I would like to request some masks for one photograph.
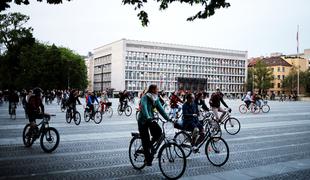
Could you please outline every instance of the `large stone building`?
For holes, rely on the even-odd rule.
[[[96,48],[93,53],[94,67],[94,90],[98,91],[112,88],[116,91],[125,90],[136,92],[140,92],[145,89],[150,84],[157,84],[159,88],[169,92],[177,90],[183,90],[194,91],[205,90],[210,93],[214,91],[216,87],[220,87],[223,93],[237,95],[242,94],[247,72],[247,51],[241,51],[181,45],[121,39],[121,40]]]

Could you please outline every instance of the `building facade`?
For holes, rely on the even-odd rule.
[[[87,70],[87,82],[88,80],[87,90],[91,91],[95,90],[93,89],[94,75],[94,63],[93,56],[90,52],[87,57],[84,59]]]
[[[226,94],[239,95],[243,93],[243,88],[246,81],[247,67],[247,51],[230,50],[190,46],[171,44],[122,39],[98,48],[94,49],[93,60],[94,58],[94,90],[99,91],[111,88],[117,91],[126,90],[134,92],[140,92],[147,88],[149,84],[157,84],[159,88],[168,92],[172,92],[177,90],[192,91],[196,91],[205,90],[210,93],[214,91],[217,87],[221,88],[222,92]]]

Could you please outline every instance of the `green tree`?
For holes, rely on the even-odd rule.
[[[170,4],[174,3],[175,2],[183,3],[187,4],[191,6],[197,5],[198,6],[203,6],[203,9],[187,19],[188,21],[192,21],[196,19],[205,19],[215,14],[216,9],[227,8],[231,5],[226,1],[228,0],[153,0],[158,2],[159,4],[159,10],[164,10],[168,8]],[[137,15],[142,24],[142,26],[147,26],[149,23],[148,13],[147,12],[143,10],[144,5],[149,1],[146,0],[122,0],[123,5],[130,4],[128,5],[133,5],[135,10],[139,10],[139,13]],[[10,4],[13,0],[1,0],[0,3],[0,12],[6,9],[6,8],[10,8]],[[14,0],[14,4],[15,3],[19,5],[24,4],[24,5],[28,5],[30,3],[29,0]],[[63,0],[46,0],[47,3],[52,4],[59,4],[63,2]],[[36,1],[42,2],[42,0],[38,0]],[[69,1],[71,0],[66,0]]]
[[[248,73],[247,86],[248,90],[253,90],[252,85],[253,87],[253,75],[254,77],[254,89],[258,89],[260,94],[266,94],[268,89],[272,87],[272,83],[273,77],[272,72],[263,61],[259,60],[258,60],[254,66],[255,67],[249,68]]]
[[[288,91],[292,92],[293,93],[297,93],[297,89],[298,85],[297,86],[298,81],[297,68],[294,66],[293,66],[288,76],[285,77],[283,81],[283,88],[284,88]],[[299,75],[299,84],[301,93],[303,93],[304,92],[309,94],[310,92],[310,71],[309,69],[306,71],[301,71]]]

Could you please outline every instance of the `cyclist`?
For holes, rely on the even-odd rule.
[[[201,108],[205,111],[209,111],[209,109],[205,103],[204,97],[202,93],[198,93],[196,96],[195,100],[194,101],[196,105],[201,106]]]
[[[128,92],[125,90],[124,91],[119,93],[120,95],[119,101],[120,103],[121,109],[119,110],[124,111],[125,110],[125,106],[126,107],[129,100]]]
[[[210,106],[215,116],[217,121],[220,121],[223,116],[224,114],[225,116],[226,111],[222,108],[220,106],[221,102],[226,108],[230,108],[228,106],[223,99],[223,92],[222,94],[219,87],[217,87],[215,92],[211,95],[211,97],[209,101]],[[221,118],[219,117],[218,112],[222,112]]]
[[[91,116],[92,120],[95,114],[95,110],[94,106],[95,100],[99,105],[99,102],[97,98],[98,97],[96,97],[94,92],[92,92],[90,96],[88,96],[87,106],[88,106],[91,112]]]
[[[160,137],[162,133],[160,126],[155,122],[153,121],[154,117],[153,109],[156,108],[160,114],[161,114],[164,119],[169,120],[168,116],[165,112],[159,100],[158,95],[158,89],[157,85],[150,85],[146,94],[143,95],[141,99],[141,104],[142,110],[138,117],[138,127],[142,142],[143,150],[143,152],[145,156],[145,162],[147,166],[151,166],[152,165],[152,161],[154,157],[151,154],[151,148],[153,147],[153,143],[157,141]],[[152,136],[152,140],[150,140],[150,137],[149,130]]]
[[[181,108],[178,104],[179,102],[183,103],[183,102],[176,94],[176,92],[173,92],[170,98],[170,102],[171,110],[173,115],[171,116],[174,118],[178,117],[178,113],[181,109]]]
[[[11,116],[11,108],[14,104],[15,106],[16,108],[16,104],[17,105],[19,101],[19,97],[17,93],[17,91],[10,91],[8,98],[9,102],[9,113]]]
[[[36,125],[36,121],[34,120],[42,118],[42,116],[44,113],[44,106],[42,100],[42,94],[40,93],[44,92],[39,88],[38,87],[34,89],[33,90],[33,95],[30,96],[27,103],[27,112],[29,120],[30,126],[31,129],[35,128],[38,132],[38,128]],[[35,132],[34,134],[36,134]]]
[[[101,99],[100,102],[102,110],[102,111],[106,111],[106,105],[108,101],[109,103],[109,101],[108,97],[107,92],[103,91],[101,95]]]
[[[262,99],[260,95],[256,93],[253,93],[252,99],[253,103],[254,103],[259,107],[261,107],[261,101]]]
[[[248,91],[247,94],[243,100],[245,103],[247,107],[248,109],[249,107],[249,106],[251,103],[252,102],[251,93],[252,92]]]
[[[198,117],[199,113],[198,106],[194,101],[194,96],[191,94],[187,94],[186,97],[186,101],[184,104],[182,109],[183,113],[183,126],[185,130],[193,132],[192,133],[192,140],[191,144],[195,149],[195,145],[199,144],[204,137],[204,130],[202,124],[199,122]],[[199,138],[198,140],[197,138],[199,132]]]
[[[79,105],[81,105],[81,101],[80,103],[78,96],[79,98],[79,94],[77,90],[74,89],[70,92],[69,97],[67,102],[68,106],[68,112],[72,112],[72,109],[75,114],[76,111],[76,103],[77,101]]]

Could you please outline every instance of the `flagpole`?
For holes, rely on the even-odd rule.
[[[300,67],[299,66],[300,66],[299,51],[299,25],[297,25],[297,55],[298,61],[297,59],[298,63],[298,65],[297,69],[298,67],[297,74],[297,97],[299,97],[299,92],[300,94],[299,89],[299,75],[300,71],[299,73],[300,69],[299,71]]]

